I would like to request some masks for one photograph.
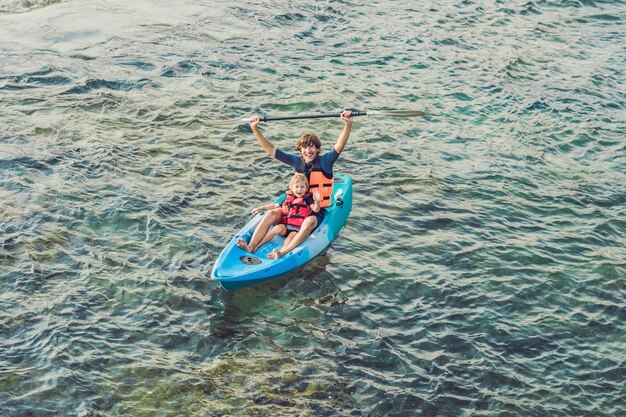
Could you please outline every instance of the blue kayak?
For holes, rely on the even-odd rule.
[[[285,237],[277,236],[262,246],[253,254],[248,253],[236,246],[236,240],[241,236],[248,243],[255,228],[262,218],[262,214],[258,214],[239,231],[230,241],[220,254],[214,265],[211,276],[215,280],[228,290],[235,290],[239,288],[260,283],[287,274],[308,262],[318,255],[332,243],[346,223],[352,207],[352,181],[349,176],[335,173],[333,192],[331,199],[331,206],[326,208],[325,216],[322,222],[304,242],[279,259],[270,259],[266,256],[274,249],[280,249]],[[275,201],[282,200],[283,196]]]

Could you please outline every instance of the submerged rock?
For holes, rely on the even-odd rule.
[[[121,414],[139,416],[152,416],[167,404],[167,409],[176,409],[180,415],[220,416],[225,415],[269,416],[295,416],[354,415],[355,410],[350,388],[340,377],[329,372],[325,363],[300,361],[289,357],[262,353],[244,357],[237,355],[220,357],[205,366],[164,377],[157,372],[143,370],[137,375],[142,377],[141,384],[130,391],[117,405],[115,411]]]

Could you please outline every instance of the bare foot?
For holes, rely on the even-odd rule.
[[[267,256],[268,258],[273,259],[277,259],[283,255],[276,249],[272,250]]]
[[[236,245],[241,249],[247,252],[253,253],[252,248],[247,244],[243,238],[239,237],[236,242]]]

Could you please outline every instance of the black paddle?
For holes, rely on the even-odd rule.
[[[403,117],[416,117],[425,115],[424,111],[413,111],[409,110],[395,111],[389,110],[391,111],[382,110],[384,111],[353,111],[351,116],[380,116]],[[313,114],[303,115],[281,116],[266,116],[260,117],[260,121],[265,122],[271,121],[292,120],[308,119],[329,118],[339,118],[342,113],[329,113],[325,114]],[[249,118],[243,118],[241,119],[236,119],[212,121],[205,122],[209,125],[232,125],[250,122]]]

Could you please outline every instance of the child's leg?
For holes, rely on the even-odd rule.
[[[280,221],[282,213],[281,208],[267,211],[260,222],[255,229],[249,243],[246,243],[244,239],[240,237],[236,242],[237,246],[247,252],[254,253],[260,245],[259,242],[266,236],[271,225]]]
[[[256,249],[258,250],[259,247],[273,239],[277,234],[282,235],[284,235],[287,231],[286,225],[282,224],[278,224],[273,227],[273,228],[269,230],[260,243],[258,244]]]
[[[290,243],[297,234],[297,232],[293,231],[291,231],[287,236],[280,250],[275,249],[270,253],[266,256],[269,258],[273,259],[277,259],[282,256],[286,254],[285,250],[289,245]]]
[[[264,215],[260,223],[257,225],[248,245],[250,252],[254,253],[258,248],[262,239],[263,239],[272,225],[280,223],[281,218],[282,214],[282,209],[278,208],[279,209],[268,210]]]
[[[285,253],[285,249],[288,247],[292,240],[297,234],[297,232],[295,231],[291,231],[286,237],[282,246],[280,250],[283,254]]]

